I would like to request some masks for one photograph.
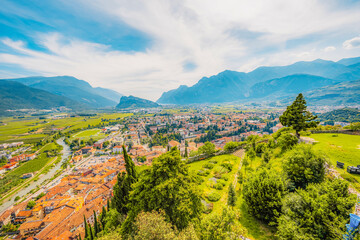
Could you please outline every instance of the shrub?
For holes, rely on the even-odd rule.
[[[224,162],[220,165],[225,168],[230,172],[232,170],[233,164],[232,164],[228,162]]]
[[[318,183],[323,181],[325,176],[325,163],[326,161],[324,157],[315,153],[311,146],[312,145],[301,144],[291,151],[289,155],[285,158],[283,168],[290,181],[294,183],[295,187],[305,188],[309,183]]]
[[[282,199],[286,192],[286,185],[284,179],[276,172],[265,168],[261,168],[261,169],[251,175],[249,179],[245,182],[244,187],[243,193],[244,199],[248,207],[250,213],[257,218],[266,222],[271,223],[275,222],[276,218],[280,216],[281,209],[282,205]]]
[[[280,147],[282,151],[286,151],[290,149],[295,145],[298,143],[298,138],[295,136],[289,133],[285,133],[287,134],[282,134],[278,139],[278,144]]]
[[[208,194],[207,199],[208,197],[208,200],[212,202],[216,202],[220,200],[221,196],[221,195],[216,192],[211,192],[213,193]]]
[[[216,165],[214,164],[209,162],[207,163],[205,163],[202,167],[204,168],[211,169]]]
[[[223,185],[224,187],[226,184],[226,182],[220,179],[216,181],[218,182],[216,183],[219,183]]]
[[[226,175],[222,175],[221,178],[222,180],[227,181],[229,180],[229,177]]]
[[[214,186],[214,188],[218,190],[222,190],[224,186],[220,183],[216,183]]]

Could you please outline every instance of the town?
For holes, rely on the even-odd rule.
[[[1,213],[0,218],[0,226],[7,229],[9,235],[14,234],[22,238],[34,237],[34,239],[61,239],[61,237],[74,237],[84,233],[84,215],[91,224],[94,217],[94,210],[97,215],[112,195],[112,191],[118,173],[125,170],[123,154],[123,146],[138,167],[151,165],[153,160],[173,147],[177,147],[184,159],[198,155],[197,149],[207,142],[212,142],[218,149],[222,149],[226,143],[233,141],[238,142],[244,140],[251,135],[267,135],[275,132],[282,127],[278,120],[279,112],[266,113],[265,112],[248,112],[236,112],[228,114],[216,114],[203,112],[171,114],[147,114],[133,115],[120,120],[118,124],[103,127],[98,131],[106,136],[95,141],[90,137],[85,140],[67,135],[64,142],[68,143],[72,153],[66,163],[63,173],[41,188],[28,196],[21,202],[16,203]],[[24,161],[32,161],[37,155],[39,150],[33,151],[31,145],[20,142],[16,142],[9,144],[2,144],[0,155],[7,161],[0,169],[0,174],[5,175]],[[21,178],[32,178],[37,172],[23,174]]]

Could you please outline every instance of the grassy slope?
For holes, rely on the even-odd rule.
[[[312,134],[310,137],[318,141],[314,146],[315,149],[320,151],[326,154],[334,168],[341,174],[341,176],[350,181],[354,187],[360,191],[360,175],[346,173],[346,168],[349,166],[353,166],[360,165],[360,136],[355,135],[339,134]],[[345,168],[341,169],[336,167],[336,161],[339,161],[345,163]]]
[[[226,206],[227,200],[227,195],[229,184],[233,183],[235,175],[237,171],[240,162],[240,158],[232,155],[223,155],[217,156],[204,160],[195,162],[189,164],[189,170],[196,173],[200,170],[205,168],[202,166],[212,160],[216,160],[217,162],[213,169],[210,170],[210,174],[207,176],[202,176],[204,182],[199,186],[202,191],[203,198],[208,202],[211,202],[206,199],[207,195],[212,192],[217,192],[222,196],[220,200],[214,203],[213,210],[212,212],[219,213],[221,212],[223,207]],[[233,164],[232,171],[223,175],[228,176],[228,181],[226,181],[226,184],[222,190],[217,190],[211,186],[215,183],[209,179],[214,177],[214,171],[222,171],[224,168],[220,166],[223,161],[228,161]]]
[[[264,240],[271,239],[275,239],[273,234],[275,229],[270,228],[265,224],[258,220],[250,214],[248,213],[246,205],[243,200],[241,192],[242,188],[242,185],[238,184],[237,191],[238,197],[237,206],[240,210],[240,222],[243,227],[247,230],[247,237],[251,239]],[[256,170],[262,163],[262,159],[256,156],[256,159],[252,162],[249,161],[249,165],[246,169],[244,166],[241,169],[242,175],[243,173],[244,178],[247,178],[251,172]],[[268,163],[275,169],[281,171],[281,159],[274,158]]]

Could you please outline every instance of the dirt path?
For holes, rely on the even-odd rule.
[[[243,157],[245,153],[245,150],[244,149],[240,149],[233,153],[233,155],[238,157],[241,158],[240,161],[239,167],[235,175],[234,181],[233,184],[235,190],[236,188],[237,180],[239,171],[241,170]]]

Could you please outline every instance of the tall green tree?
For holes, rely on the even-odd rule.
[[[140,180],[135,184],[134,189],[130,195],[130,203],[132,207],[125,222],[122,227],[122,233],[126,234],[130,233],[135,219],[138,213],[142,211],[148,212],[153,210],[157,211],[161,209],[165,211],[167,219],[180,230],[186,228],[193,219],[197,219],[201,214],[203,207],[201,203],[200,191],[197,186],[197,182],[196,177],[189,173],[187,165],[181,160],[180,151],[175,147],[168,152],[155,159],[150,169],[144,171]]]
[[[234,207],[236,204],[237,199],[235,190],[233,185],[231,184],[229,185],[228,194],[228,202],[227,202],[229,206]]]
[[[94,236],[96,237],[100,231],[100,229],[97,217],[95,210],[93,211],[94,217]]]
[[[323,181],[325,177],[325,157],[319,154],[315,153],[311,145],[300,144],[290,152],[283,162],[283,168],[285,173],[291,182],[294,184],[295,188],[304,188],[310,183],[318,183]]]
[[[215,145],[213,143],[209,142],[205,142],[205,144],[203,146],[199,147],[198,151],[199,151],[200,154],[213,155],[211,154],[215,153]]]
[[[243,195],[245,201],[251,214],[259,219],[269,223],[275,223],[277,217],[281,216],[280,215],[282,204],[282,199],[287,191],[285,182],[283,178],[277,172],[273,170],[269,170],[265,168],[260,168],[249,177],[244,184]]]
[[[319,122],[317,121],[313,121],[318,117],[311,114],[307,109],[306,102],[302,94],[300,93],[296,98],[294,102],[289,106],[287,108],[285,112],[281,115],[279,119],[282,125],[289,127],[291,126],[295,131],[296,133],[296,137],[299,138],[300,136],[299,132],[311,127],[316,127]]]
[[[84,216],[84,225],[85,235],[84,239],[90,238],[89,237],[89,231],[88,226],[85,215]]]
[[[129,210],[128,207],[129,199],[129,195],[131,191],[133,186],[132,185],[138,181],[138,175],[135,168],[135,164],[127,153],[125,148],[123,145],[123,153],[125,164],[126,172],[122,172],[118,174],[117,182],[114,187],[114,196],[112,200],[113,203],[118,212],[122,214],[127,214]]]

